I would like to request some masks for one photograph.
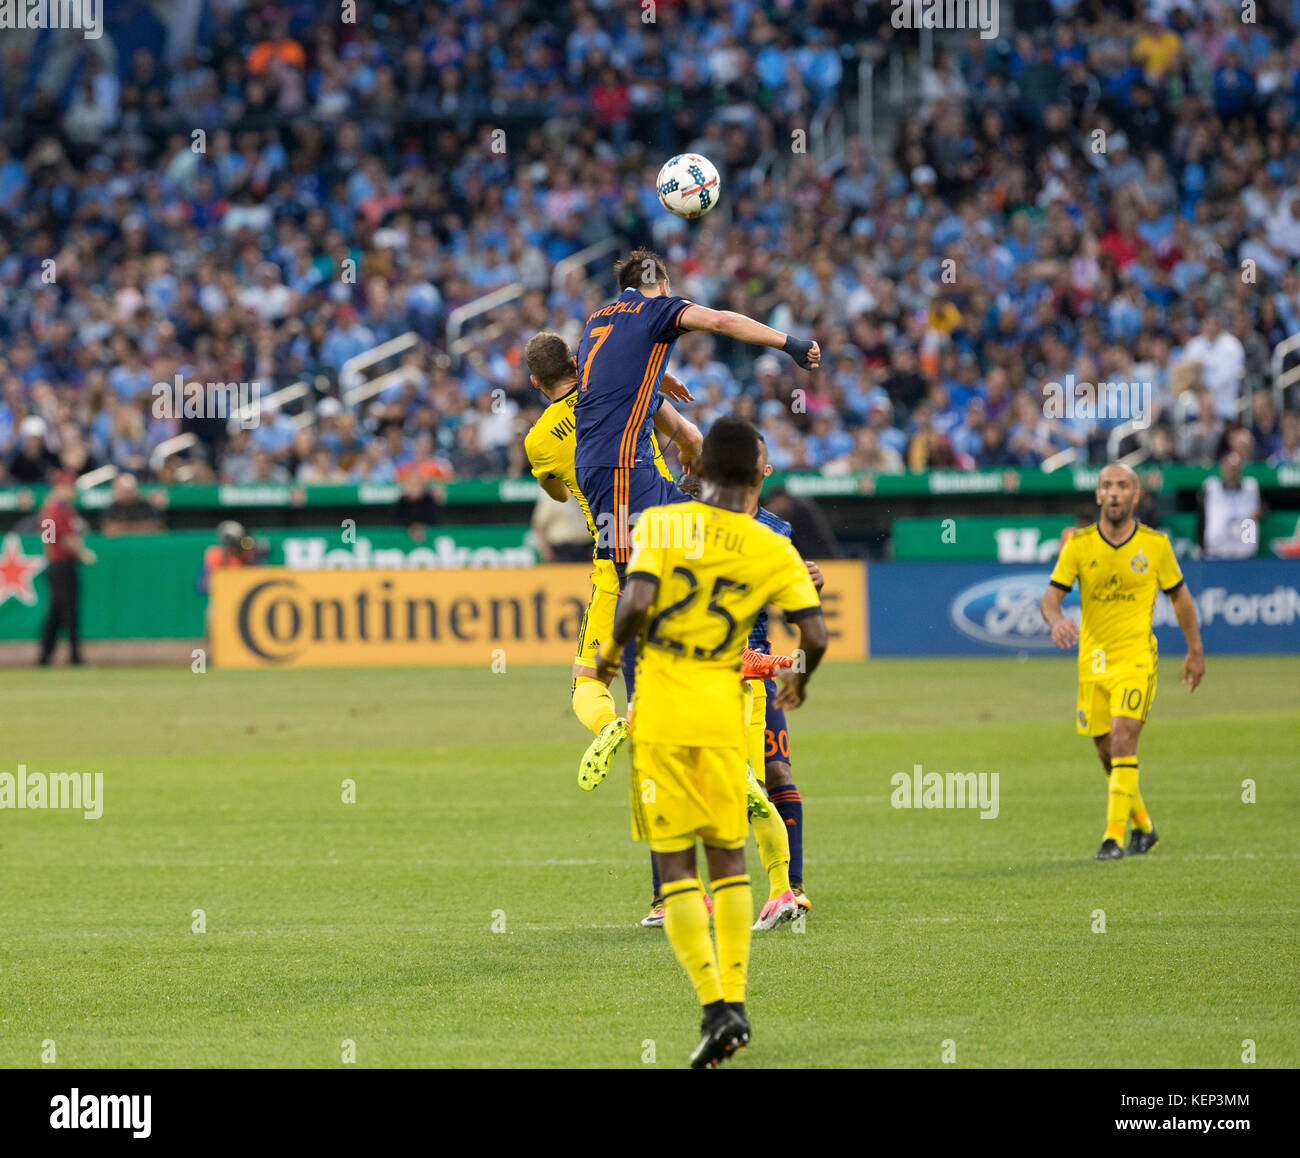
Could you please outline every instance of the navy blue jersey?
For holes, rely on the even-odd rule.
[[[770,655],[770,643],[768,639],[768,614],[765,606],[756,619],[748,640],[748,647]],[[793,539],[791,524],[760,506],[756,516],[758,522],[786,538]]]
[[[628,288],[614,302],[595,312],[589,319],[578,347],[579,391],[574,413],[576,428],[575,468],[612,467],[627,469],[651,464],[654,458],[653,417],[658,409],[660,384],[671,349],[682,332],[678,327],[681,314],[692,303],[683,297],[647,297],[635,288]]]

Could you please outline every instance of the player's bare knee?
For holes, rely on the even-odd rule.
[[[1111,767],[1110,733],[1108,733],[1101,736],[1094,737],[1094,743],[1096,747],[1097,754],[1105,772],[1109,774]]]
[[[676,852],[660,852],[655,854],[661,881],[665,883],[697,877],[695,850],[693,849]]]
[[[1109,750],[1111,759],[1136,756],[1138,739],[1142,725],[1141,721],[1124,717],[1115,717],[1112,721]]]
[[[743,875],[745,871],[745,856],[743,848],[735,850],[707,847],[707,855],[710,879],[714,881],[733,876]]]
[[[765,763],[765,785],[769,792],[774,789],[787,786],[793,783],[791,768],[789,764],[779,761],[770,761]]]

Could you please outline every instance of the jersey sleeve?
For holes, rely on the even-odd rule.
[[[695,303],[683,297],[673,296],[667,298],[657,299],[658,311],[651,328],[651,337],[655,342],[673,341],[684,332],[678,324],[683,310]]]
[[[666,550],[663,544],[670,541],[655,524],[661,516],[659,512],[645,512],[632,530],[632,552],[626,566],[626,578],[629,580],[638,575],[659,582],[662,578],[666,563]]]
[[[535,431],[530,431],[525,440],[525,453],[528,459],[533,476],[539,480],[551,474],[551,464],[541,445],[542,440],[536,436]]]
[[[1185,581],[1169,538],[1162,535],[1159,541],[1159,546],[1156,553],[1156,577],[1160,587],[1166,594],[1172,596]]]
[[[767,601],[786,612],[787,620],[792,622],[821,611],[821,602],[803,560],[790,542],[786,540],[782,550],[774,561],[779,584]]]
[[[1050,584],[1066,592],[1072,589],[1078,576],[1078,562],[1076,548],[1076,535],[1071,535],[1065,542],[1059,553],[1057,561],[1049,580]]]

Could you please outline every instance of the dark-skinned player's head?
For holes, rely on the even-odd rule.
[[[534,385],[549,397],[559,385],[576,377],[576,360],[566,341],[558,333],[543,331],[533,336],[526,345],[524,356]]]
[[[706,481],[718,486],[751,488],[761,481],[759,434],[753,425],[746,420],[729,414],[716,420],[705,437],[700,458],[700,473]]]
[[[620,292],[633,287],[651,296],[661,286],[666,294],[669,281],[666,261],[659,254],[647,248],[637,248],[615,263],[614,272]]]

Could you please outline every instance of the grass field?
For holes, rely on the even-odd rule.
[[[630,841],[624,759],[594,795],[575,789],[576,762],[586,738],[569,711],[565,670],[512,668],[507,675],[469,669],[193,673],[167,669],[4,671],[0,676],[6,718],[0,771],[103,772],[105,809],[99,821],[66,811],[0,811],[0,1066],[37,1066],[49,1038],[60,1066],[338,1066],[348,1038],[361,1066],[612,1066],[681,1066],[697,1035],[693,996],[661,932],[635,926],[650,896],[646,855]],[[1142,787],[1163,841],[1146,859],[1093,863],[1104,823],[1105,782],[1088,742],[1073,733],[1073,666],[1067,661],[889,661],[825,666],[791,723],[795,776],[806,800],[807,888],[815,906],[805,931],[756,935],[749,1003],[756,1039],[733,1066],[940,1066],[942,1041],[955,1042],[957,1066],[1239,1066],[1244,1038],[1256,1041],[1259,1067],[1300,1065],[1296,962],[1300,957],[1300,659],[1211,659],[1206,684],[1189,698],[1168,660],[1142,747]],[[999,773],[1000,814],[891,808],[890,776],[918,764],[928,771]],[[1257,804],[1241,802],[1243,779],[1256,781]],[[343,779],[356,780],[356,803],[341,802]],[[191,932],[196,908],[206,913],[206,933]],[[1094,910],[1105,910],[1106,933],[1093,933]]]

